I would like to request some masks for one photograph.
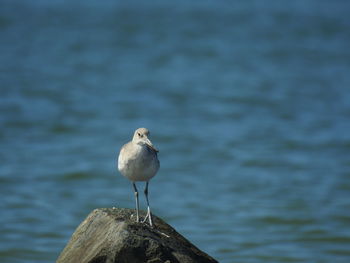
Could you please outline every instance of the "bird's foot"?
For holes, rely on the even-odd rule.
[[[136,223],[140,223],[140,219],[138,215],[136,215],[136,221],[135,219]],[[133,214],[131,214],[130,219],[133,219],[135,215]]]
[[[150,226],[153,227],[153,224],[151,214],[149,211],[146,216],[142,222],[143,223],[144,223],[148,220]]]

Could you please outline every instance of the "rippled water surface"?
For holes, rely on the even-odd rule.
[[[116,172],[115,163],[119,147],[130,139],[135,128],[144,126],[150,129],[153,142],[160,150],[161,169],[150,185],[150,199],[154,214],[164,219],[201,249],[223,263],[302,262],[350,262],[350,26],[349,1],[152,1],[147,4],[140,1],[47,1],[3,0],[0,9],[0,209],[0,261],[9,263],[26,262],[54,262],[77,226],[92,209],[99,207],[134,207],[131,184]]]

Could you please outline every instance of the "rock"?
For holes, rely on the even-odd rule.
[[[162,220],[153,215],[155,228],[150,227],[148,224],[135,222],[134,210],[119,208],[100,208],[91,212],[85,220],[81,223],[72,236],[69,242],[58,258],[57,263],[146,263],[193,263],[195,262],[212,263],[217,261],[198,249],[169,225]],[[145,216],[144,212],[141,212],[141,218]]]

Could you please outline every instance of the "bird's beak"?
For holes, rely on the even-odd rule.
[[[150,148],[156,152],[158,152],[158,151],[153,145],[151,141],[147,138],[145,138],[145,142],[149,148]]]

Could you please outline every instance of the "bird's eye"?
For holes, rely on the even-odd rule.
[[[138,136],[142,138],[144,136],[140,133],[138,133]]]

